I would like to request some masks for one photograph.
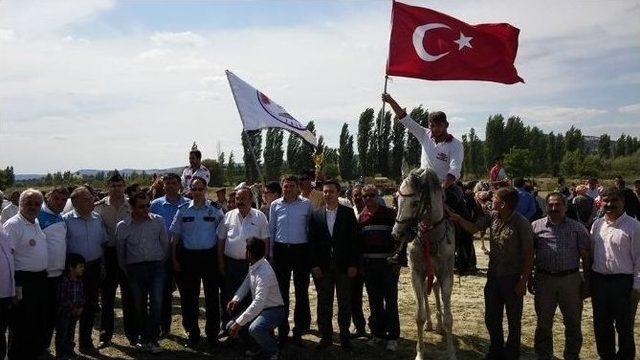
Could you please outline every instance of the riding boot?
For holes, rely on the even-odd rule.
[[[407,242],[403,241],[401,241],[395,251],[393,255],[388,257],[387,260],[390,264],[399,265],[403,267],[407,267],[408,265],[407,252]]]

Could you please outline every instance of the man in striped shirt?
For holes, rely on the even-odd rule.
[[[566,337],[564,355],[564,359],[579,359],[582,342],[581,323],[583,304],[583,299],[587,296],[590,276],[589,235],[587,230],[580,222],[566,217],[567,200],[561,193],[555,192],[546,196],[547,217],[534,221],[532,225],[534,238],[535,273],[528,283],[530,292],[535,295],[535,309],[537,316],[537,325],[535,333],[535,350],[539,359],[553,359],[553,338],[552,329],[555,312],[558,305],[563,316]],[[580,275],[579,268],[581,259],[584,271],[584,278]]]

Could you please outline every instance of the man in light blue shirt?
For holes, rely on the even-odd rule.
[[[205,179],[196,177],[191,182],[190,188],[193,200],[179,207],[168,232],[172,234],[171,246],[174,271],[181,273],[181,284],[180,289],[183,326],[188,334],[188,343],[191,348],[197,347],[200,340],[200,330],[198,324],[200,283],[203,283],[205,296],[206,320],[205,333],[210,346],[216,346],[220,323],[219,294],[217,254],[217,228],[224,215],[220,208],[205,198],[207,186]]]
[[[269,222],[271,237],[273,241],[273,265],[284,302],[288,319],[289,311],[289,291],[291,274],[293,273],[296,303],[294,313],[293,342],[298,345],[302,344],[302,335],[309,330],[311,318],[310,314],[308,290],[310,279],[310,265],[308,239],[308,226],[312,212],[311,202],[299,196],[298,179],[294,176],[287,176],[282,181],[283,197],[273,201],[270,208]],[[289,327],[288,320],[279,327],[278,333],[280,344],[284,345],[288,339]]]
[[[536,212],[536,201],[532,194],[524,189],[525,182],[523,178],[519,177],[519,178],[514,179],[514,186],[518,193],[518,203],[515,211],[522,215],[530,221],[532,221],[534,216]]]
[[[179,207],[189,202],[189,199],[180,194],[181,184],[181,177],[175,173],[167,173],[162,178],[162,182],[165,196],[152,200],[149,211],[163,217],[167,231],[168,232]],[[176,287],[175,285],[171,255],[167,257],[165,271],[165,282],[161,314],[161,325],[162,331],[161,335],[165,335],[169,333],[172,319],[173,293]]]
[[[67,229],[66,237],[67,243],[67,253],[76,253],[82,255],[86,260],[85,271],[82,277],[86,304],[80,317],[79,346],[80,351],[86,354],[95,354],[96,350],[92,342],[91,335],[97,310],[102,258],[103,254],[103,247],[108,241],[106,230],[100,215],[93,211],[94,207],[94,197],[86,187],[78,187],[70,195],[74,210],[63,216]]]
[[[154,214],[161,215],[164,220],[168,231],[177,212],[179,207],[189,202],[189,199],[179,194],[181,177],[174,173],[164,174],[162,178],[165,196],[156,199],[151,202],[149,211]]]

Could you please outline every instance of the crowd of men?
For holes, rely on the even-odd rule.
[[[318,351],[333,345],[333,305],[336,298],[339,343],[344,352],[352,352],[351,339],[368,336],[368,345],[396,351],[400,334],[398,307],[398,283],[401,266],[406,264],[406,244],[398,244],[391,235],[396,212],[392,205],[387,205],[374,185],[355,184],[345,189],[334,179],[313,183],[318,174],[287,175],[257,188],[241,183],[228,198],[218,190],[216,200],[207,199],[209,172],[201,163],[201,153],[194,148],[182,175],[170,173],[156,179],[150,189],[128,186],[117,171],[107,179],[105,197],[89,186],[53,188],[44,194],[34,189],[11,193],[3,206],[0,257],[0,360],[6,351],[5,333],[9,330],[8,359],[37,359],[51,357],[50,348],[55,333],[55,358],[66,359],[75,357],[75,329],[78,324],[78,351],[92,355],[112,345],[117,288],[120,292],[123,322],[122,331],[132,346],[151,353],[160,353],[159,339],[171,332],[174,289],[179,291],[180,313],[189,348],[214,351],[222,340],[242,343],[250,357],[277,359],[282,346],[304,346],[303,337],[312,330],[309,289],[312,278],[317,295]],[[565,359],[578,359],[582,343],[581,322],[584,299],[592,297],[596,348],[602,359],[634,359],[634,317],[640,293],[640,230],[638,198],[619,177],[615,187],[601,187],[593,180],[569,190],[563,182],[540,202],[531,184],[522,179],[507,180],[505,172],[492,168],[489,183],[459,185],[462,158],[461,143],[447,132],[448,123],[443,112],[430,112],[428,129],[420,126],[386,93],[383,98],[422,145],[422,166],[434,169],[443,184],[448,218],[455,224],[458,258],[455,263],[461,273],[476,271],[472,233],[488,230],[490,246],[485,298],[485,320],[491,343],[486,359],[518,359],[520,351],[523,298],[528,290],[534,295],[536,315],[535,350],[540,359],[553,359],[552,327],[556,308],[560,308],[565,326]],[[95,317],[100,314],[99,343],[92,340]],[[204,294],[204,330],[199,326],[201,290]],[[371,313],[365,318],[362,301],[366,288]],[[294,283],[295,307],[290,306],[290,283]],[[502,323],[505,311],[509,330],[506,341]],[[290,310],[294,311],[292,324],[288,321]]]

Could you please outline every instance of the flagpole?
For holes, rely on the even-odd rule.
[[[385,110],[386,102],[382,101],[383,106],[382,107],[382,113],[377,125],[378,129],[378,134],[380,133],[381,125],[385,115]],[[387,94],[387,88],[389,77],[388,75],[385,75],[385,77],[383,93]]]
[[[250,148],[251,155],[253,159],[260,179],[263,185],[266,184],[264,178],[260,169],[260,166],[257,160],[255,153],[254,147],[247,131],[243,129],[243,132],[248,143]]]

